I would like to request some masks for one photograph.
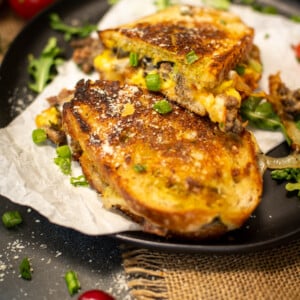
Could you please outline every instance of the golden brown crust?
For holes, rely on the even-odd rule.
[[[213,87],[220,83],[232,68],[248,54],[252,47],[254,31],[243,23],[240,18],[228,12],[208,8],[188,6],[172,6],[162,11],[129,24],[124,25],[118,28],[104,30],[99,32],[99,36],[105,47],[110,48],[120,48],[126,51],[135,51],[143,55],[153,58],[157,61],[170,61],[178,64],[181,73],[187,78],[198,81],[204,87]],[[199,59],[192,64],[187,63],[186,56],[190,51],[194,51]]]
[[[150,93],[135,86],[121,85],[117,82],[103,81],[80,81],[77,86],[74,99],[64,105],[63,114],[64,127],[72,139],[79,142],[86,159],[80,159],[89,180],[98,191],[103,192],[102,181],[113,190],[116,196],[125,200],[124,209],[144,218],[145,228],[154,228],[181,235],[202,236],[209,231],[209,224],[214,224],[217,218],[223,226],[216,226],[214,233],[239,227],[248,218],[259,202],[262,191],[262,180],[257,163],[256,146],[250,133],[245,130],[241,135],[225,134],[206,118],[201,118],[172,103],[172,112],[162,115],[153,110],[153,104],[164,99],[161,95]],[[137,165],[145,167],[139,173],[135,169]],[[86,172],[87,168],[95,172]]]

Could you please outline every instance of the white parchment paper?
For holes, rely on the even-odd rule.
[[[21,205],[27,205],[35,209],[54,223],[75,229],[84,233],[93,235],[108,234],[130,230],[139,229],[139,226],[117,214],[108,211],[103,208],[100,196],[94,191],[88,188],[74,187],[70,184],[68,176],[63,175],[53,161],[55,150],[51,145],[43,146],[34,145],[31,138],[32,131],[35,127],[34,119],[37,114],[48,106],[45,98],[55,95],[63,88],[73,88],[77,81],[88,76],[79,71],[73,62],[69,61],[60,67],[58,75],[22,114],[10,123],[7,127],[0,130],[0,194]],[[256,33],[255,42],[261,50],[262,59],[264,66],[264,75],[261,81],[261,88],[267,90],[268,85],[267,80],[269,75],[280,71],[283,79],[291,89],[300,87],[300,65],[296,60],[291,45],[300,43],[300,24],[294,23],[278,15],[274,16],[261,14],[253,11],[250,7],[244,7],[232,5],[230,9],[237,14],[249,25],[255,28]],[[112,7],[99,23],[99,28],[103,29],[122,24],[152,13],[156,10],[152,0],[122,0]],[[283,141],[281,133],[254,131],[262,151],[266,152]],[[201,4],[200,0],[187,0],[179,2],[197,5]],[[73,168],[74,175],[82,173],[75,162]],[[88,77],[97,78],[97,73]]]

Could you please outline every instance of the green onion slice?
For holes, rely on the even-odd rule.
[[[78,279],[77,273],[74,271],[71,270],[66,272],[65,277],[66,284],[70,295],[72,296],[78,292],[81,287],[80,288],[80,283]]]
[[[15,227],[20,224],[21,224],[23,220],[21,214],[17,211],[6,211],[2,216],[2,221],[5,227],[7,228],[11,228]]]
[[[77,177],[71,177],[70,179],[70,183],[74,186],[76,187],[81,186],[87,186],[89,185],[84,175],[81,175]]]
[[[71,158],[71,151],[69,146],[67,145],[62,145],[64,146],[60,146],[56,148],[56,152],[58,156],[58,157],[67,158]]]
[[[62,173],[66,175],[70,175],[71,173],[71,159],[69,158],[59,157],[55,157],[54,159],[54,163],[61,169]]]
[[[32,279],[31,268],[31,266],[28,258],[27,257],[23,259],[19,267],[20,273],[20,274],[23,279],[30,280]]]
[[[138,54],[134,52],[130,52],[129,59],[130,66],[135,67],[139,66],[138,65]]]
[[[153,91],[155,92],[159,91],[161,86],[161,82],[160,77],[158,73],[150,73],[152,74],[147,74],[147,76],[145,78],[147,88],[149,91]]]
[[[191,64],[198,60],[199,58],[195,52],[193,51],[195,50],[191,50],[190,52],[186,54],[186,60],[188,64]]]
[[[166,114],[172,111],[172,107],[170,103],[166,100],[165,99],[157,102],[153,105],[153,109],[159,113],[160,114]]]
[[[140,164],[135,164],[133,167],[135,171],[135,172],[139,173],[143,173],[146,172],[146,167],[144,165]]]
[[[41,144],[47,140],[47,135],[44,129],[40,128],[39,128],[32,130],[32,139],[34,143],[38,145]]]

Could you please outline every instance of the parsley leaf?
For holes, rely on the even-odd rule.
[[[49,15],[50,19],[50,25],[52,29],[63,32],[64,34],[64,38],[66,41],[70,41],[73,36],[81,37],[82,38],[86,37],[92,32],[96,30],[97,30],[97,25],[90,24],[86,24],[80,27],[71,26],[64,23],[62,21],[58,14],[54,13],[53,13]]]
[[[50,37],[47,44],[42,51],[40,57],[36,58],[31,54],[28,56],[29,62],[28,71],[34,81],[29,83],[29,88],[35,92],[40,93],[51,80],[53,79],[57,72],[56,67],[62,63],[63,59],[59,57],[62,51],[57,45],[57,41],[55,37]]]
[[[244,100],[241,106],[241,115],[243,119],[249,121],[249,124],[254,127],[265,130],[270,130],[274,131],[280,129],[284,135],[288,144],[292,143],[287,135],[286,130],[279,117],[274,111],[271,103],[259,97],[251,96]]]

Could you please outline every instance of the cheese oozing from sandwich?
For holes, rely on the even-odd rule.
[[[149,88],[147,84],[147,75],[156,74],[158,81],[158,90],[169,99],[200,115],[208,115],[212,121],[218,123],[220,128],[224,131],[240,132],[244,129],[242,123],[238,116],[238,111],[243,98],[250,95],[257,87],[261,74],[261,67],[258,48],[253,45],[254,30],[241,21],[239,17],[229,12],[200,7],[186,6],[172,6],[164,10],[134,22],[115,28],[99,31],[99,37],[105,49],[94,59],[94,66],[99,72],[102,80],[118,80],[145,88]],[[137,62],[133,63],[130,58],[131,55],[136,55]]]

